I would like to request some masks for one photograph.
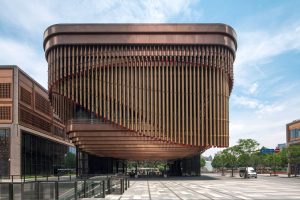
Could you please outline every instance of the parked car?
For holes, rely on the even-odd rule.
[[[253,177],[256,178],[257,178],[257,174],[253,167],[243,167],[239,168],[239,173],[240,177],[249,178]]]

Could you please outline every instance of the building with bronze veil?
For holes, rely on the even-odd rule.
[[[227,147],[229,142],[229,98],[233,85],[233,64],[237,47],[236,34],[230,26],[222,24],[58,24],[48,27],[44,34],[44,48],[48,66],[49,91],[50,99],[55,111],[67,127],[67,133],[80,152],[78,164],[79,171],[83,173],[92,168],[97,163],[103,163],[103,159],[140,160],[170,160],[170,171],[181,169],[190,174],[198,174],[199,162],[199,153],[211,147]]]

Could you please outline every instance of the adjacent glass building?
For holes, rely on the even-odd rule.
[[[50,175],[56,173],[58,169],[65,168],[65,157],[74,146],[69,139],[65,131],[65,126],[59,118],[55,115],[48,99],[48,94],[46,90],[16,66],[0,66],[0,176],[19,175]]]

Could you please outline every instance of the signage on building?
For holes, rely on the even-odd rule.
[[[261,154],[270,154],[275,152],[275,150],[274,149],[262,148],[260,151]]]

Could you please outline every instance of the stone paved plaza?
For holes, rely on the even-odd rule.
[[[122,195],[109,195],[104,199],[119,199],[123,200],[136,199],[148,200],[155,199],[162,200],[189,199],[193,200],[198,199],[283,199],[300,199],[300,178],[274,177],[260,175],[257,179],[245,179],[237,177],[224,177],[217,175],[207,175],[200,177],[167,178],[155,179],[135,179],[131,180],[131,187]]]

